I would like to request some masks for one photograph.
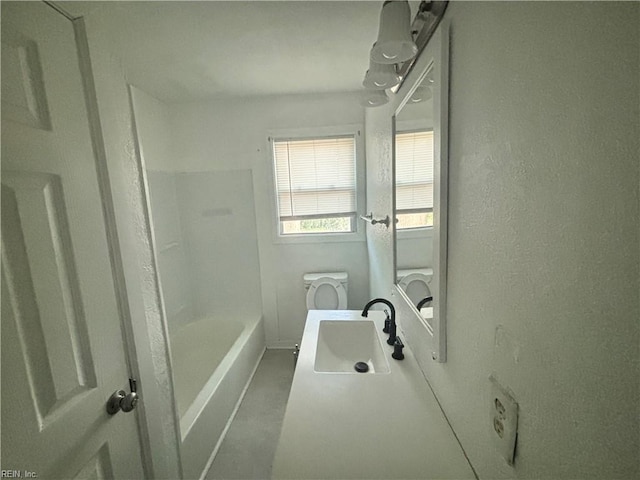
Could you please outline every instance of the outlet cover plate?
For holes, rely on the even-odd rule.
[[[514,461],[517,435],[518,413],[518,405],[509,391],[498,382],[493,374],[489,378],[491,384],[490,411],[490,419],[491,435],[495,445],[509,465],[513,465]]]

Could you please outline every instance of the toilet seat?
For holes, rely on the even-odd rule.
[[[322,277],[313,281],[309,288],[306,298],[307,310],[320,310],[335,309],[337,310],[346,309],[347,305],[347,294],[343,284],[333,278],[327,277]],[[322,291],[331,288],[335,296],[333,300],[334,306],[329,305],[325,307],[317,305],[316,295],[321,287],[325,287],[319,291]]]
[[[431,295],[431,291],[429,286],[428,277],[422,273],[418,272],[406,274],[397,285],[413,300],[417,298],[416,302],[423,298]]]

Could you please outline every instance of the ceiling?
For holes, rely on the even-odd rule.
[[[64,2],[63,6],[72,13],[96,16],[109,33],[110,44],[122,58],[129,81],[161,100],[169,103],[195,101],[233,96],[327,93],[358,91],[367,68],[369,51],[376,38],[382,1],[307,1],[150,1]],[[419,2],[410,2],[414,13]]]

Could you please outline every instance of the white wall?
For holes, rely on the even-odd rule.
[[[367,249],[364,240],[353,242],[291,244],[276,243],[274,235],[275,215],[272,206],[271,154],[267,139],[269,132],[274,130],[364,124],[363,112],[355,95],[333,95],[266,97],[231,99],[199,104],[170,105],[174,145],[175,169],[186,172],[208,172],[244,169],[252,171],[260,266],[259,271],[239,263],[236,268],[245,269],[245,274],[260,277],[267,343],[268,347],[288,347],[300,341],[306,315],[305,291],[302,279],[303,274],[309,272],[347,271],[349,275],[349,308],[361,308],[368,299]]]
[[[136,130],[145,169],[156,171],[173,171],[175,167],[175,162],[172,156],[172,137],[170,127],[170,112],[167,105],[147,93],[142,89],[135,86],[130,86],[136,126]]]
[[[448,334],[448,362],[440,365],[430,360],[427,337],[405,305],[399,305],[399,316],[403,329],[452,425],[480,478],[639,478],[639,450],[639,198],[639,3],[491,2],[451,2],[444,17],[451,22],[450,75]],[[392,105],[367,111],[368,204],[383,215],[391,209],[391,178],[389,169]],[[492,445],[489,417],[489,375],[493,373],[513,392],[520,408],[516,467],[508,467]],[[388,235],[369,232],[371,295],[391,295],[392,262]]]

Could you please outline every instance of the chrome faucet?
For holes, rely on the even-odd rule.
[[[368,312],[372,305],[378,303],[382,303],[386,304],[389,308],[391,313],[390,318],[389,333],[389,337],[387,341],[388,345],[394,345],[397,336],[396,332],[395,309],[391,302],[385,299],[381,298],[377,298],[368,302],[365,306],[361,314],[364,318],[368,317]]]
[[[416,307],[419,312],[423,306],[427,303],[432,301],[433,300],[433,296],[429,296],[419,301]]]

